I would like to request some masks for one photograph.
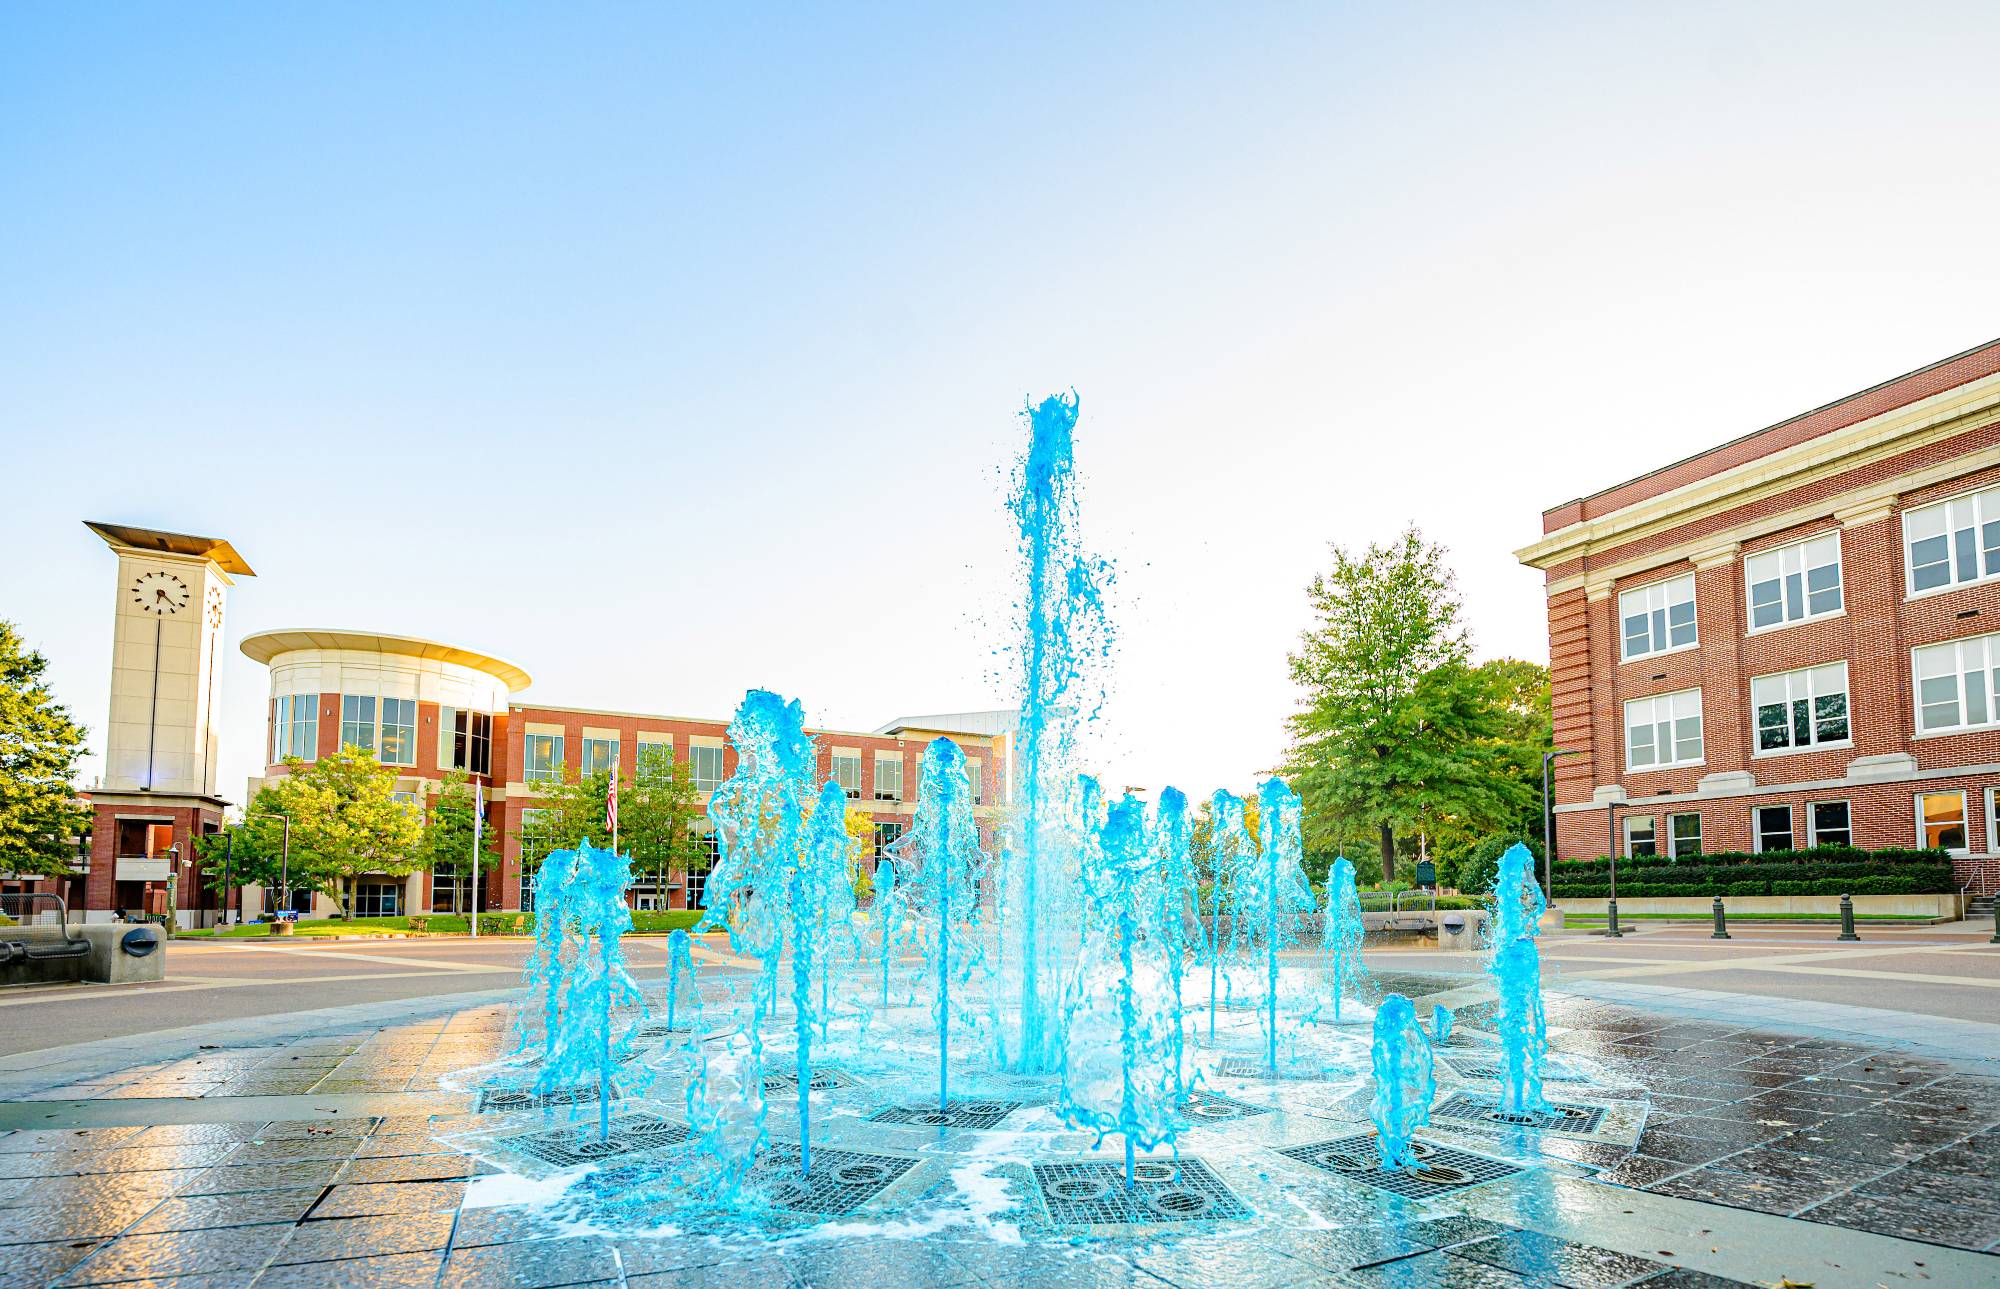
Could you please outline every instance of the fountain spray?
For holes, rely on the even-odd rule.
[[[1161,791],[1153,835],[1157,856],[1154,881],[1154,922],[1147,935],[1158,938],[1171,980],[1166,1002],[1172,1018],[1173,1054],[1176,1086],[1184,1095],[1188,1085],[1185,1066],[1185,1011],[1182,993],[1186,959],[1190,944],[1189,927],[1197,922],[1189,903],[1195,898],[1196,886],[1191,856],[1192,829],[1186,794],[1170,786]]]
[[[1080,549],[1072,435],[1079,411],[1075,398],[1050,397],[1026,410],[1032,438],[1009,502],[1018,532],[1024,568],[1020,634],[1021,695],[1017,739],[1016,829],[1007,846],[998,895],[1004,965],[1013,1002],[1013,1033],[1003,1035],[1002,1062],[1022,1071],[1051,1071],[1059,1060],[1062,978],[1075,952],[1078,863],[1075,848],[1077,806],[1071,769],[1079,724],[1095,715],[1095,703],[1085,692],[1089,670],[1108,653],[1111,638],[1102,595],[1110,579],[1110,566]]]
[[[1546,1023],[1541,990],[1539,950],[1535,938],[1538,921],[1547,905],[1533,874],[1533,856],[1525,845],[1517,843],[1501,855],[1493,891],[1492,954],[1487,970],[1496,982],[1498,1004],[1495,1023],[1501,1047],[1502,1083],[1499,1110],[1503,1115],[1526,1116],[1546,1111],[1550,1107],[1543,1093],[1543,1070],[1547,1047]]]
[[[1263,1022],[1266,1069],[1278,1070],[1280,990],[1281,985],[1280,956],[1283,950],[1297,943],[1301,916],[1314,908],[1312,893],[1302,867],[1301,800],[1282,780],[1274,776],[1259,787],[1259,853],[1249,858],[1249,881],[1238,880],[1238,908],[1248,913],[1246,931],[1253,938],[1264,965]]]
[[[1415,1129],[1428,1124],[1436,1087],[1433,1053],[1408,997],[1393,993],[1385,999],[1375,1015],[1372,1059],[1375,1084],[1370,1115],[1377,1131],[1377,1145],[1384,1170],[1401,1171],[1417,1166],[1411,1142]]]
[[[1335,858],[1328,873],[1320,955],[1321,970],[1330,984],[1335,1022],[1340,1021],[1343,998],[1351,984],[1359,984],[1367,975],[1361,952],[1365,931],[1354,865],[1343,856]]]
[[[1210,799],[1209,855],[1210,859],[1209,912],[1203,945],[1209,970],[1208,1036],[1211,1043],[1215,1041],[1218,986],[1223,955],[1222,921],[1226,913],[1230,923],[1230,943],[1233,949],[1240,931],[1238,879],[1247,877],[1254,854],[1245,821],[1244,799],[1226,790],[1217,790]]]
[[[964,753],[952,739],[938,737],[929,744],[923,758],[917,805],[912,829],[889,848],[896,867],[909,872],[906,889],[923,917],[927,972],[933,991],[932,1008],[938,1043],[938,1112],[948,1112],[950,1041],[955,1009],[961,1025],[971,1020],[980,1010],[965,996],[984,964],[979,931],[979,887],[986,865],[972,811],[970,785]]]

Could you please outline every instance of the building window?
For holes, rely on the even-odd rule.
[[[470,774],[482,776],[490,775],[492,718],[489,714],[447,707],[440,710],[441,767],[447,769],[464,770]]]
[[[839,784],[849,799],[858,799],[861,795],[861,782],[862,762],[859,754],[839,753],[832,754],[832,776],[834,781]]]
[[[549,835],[547,820],[550,811],[544,808],[524,808],[521,812],[518,838],[520,843],[520,861],[524,870],[539,865],[542,859],[555,847]]]
[[[1757,751],[1761,753],[1801,749],[1826,744],[1846,744],[1850,738],[1847,664],[1842,663],[1753,678],[1751,686],[1755,712]]]
[[[983,788],[984,784],[983,763],[977,759],[970,759],[967,764],[967,769],[972,805],[978,806],[983,804]]]
[[[1996,675],[1995,663],[2000,663],[2000,636],[1987,635],[1912,650],[1913,670],[1918,706],[1918,733],[1961,728],[1973,728],[2000,724],[2000,675]]]
[[[1843,609],[1840,536],[1836,531],[1808,541],[1746,557],[1745,578],[1749,601],[1750,629],[1755,631],[1837,614]]]
[[[1623,820],[1625,857],[1650,856],[1657,854],[1655,817],[1648,816],[1628,816]]]
[[[1811,803],[1808,807],[1810,836],[1810,844],[1814,846],[1828,846],[1849,847],[1853,845],[1849,802],[1844,801]]]
[[[564,736],[558,735],[528,733],[524,739],[524,779],[528,781],[553,781],[559,779],[564,756]]]
[[[535,906],[533,885],[535,873],[524,868],[520,875],[519,888],[519,910],[525,913],[533,911]]]
[[[1623,625],[1624,658],[1628,660],[1694,646],[1697,642],[1694,577],[1690,574],[1621,593],[1620,614]]]
[[[413,812],[422,810],[419,794],[412,790],[392,790],[389,795],[392,800],[403,805]]]
[[[708,874],[704,872],[691,872],[686,875],[686,895],[687,907],[691,909],[700,909],[705,907],[705,890]]]
[[[874,799],[878,801],[899,801],[902,796],[903,762],[900,756],[891,757],[879,754],[874,759]]]
[[[874,836],[873,857],[878,863],[888,857],[885,851],[902,837],[904,829],[902,824],[893,822],[877,822],[874,827]]]
[[[1952,585],[1973,582],[2000,575],[2000,488],[1977,493],[1904,512],[1903,519],[1908,589],[1912,594]]]
[[[289,755],[312,761],[317,755],[318,694],[280,695],[276,700],[273,728],[272,764],[276,764]]]
[[[466,865],[445,863],[433,866],[430,907],[432,913],[469,913],[471,909],[471,886],[469,873]]]
[[[393,917],[399,914],[401,907],[400,902],[403,890],[402,884],[398,882],[375,880],[364,880],[357,883],[353,899],[353,915],[357,917]]]
[[[1701,690],[1695,689],[1627,702],[1624,707],[1627,738],[1627,769],[1636,770],[1698,764],[1704,760]]]
[[[1920,847],[1942,849],[1955,854],[1965,854],[1969,851],[1963,791],[1920,793],[1916,799],[1918,843]]]
[[[724,749],[718,746],[694,745],[689,748],[690,765],[697,790],[702,793],[714,793],[724,781]]]
[[[1702,852],[1702,837],[1701,816],[1697,813],[1672,814],[1669,819],[1672,856],[1677,857],[1699,856]]]
[[[375,748],[376,718],[376,699],[371,696],[343,695],[341,701],[342,708],[341,745],[372,752]]]
[[[414,766],[416,762],[416,733],[417,705],[414,699],[383,698],[381,702],[381,730],[379,760],[386,765]]]
[[[651,736],[641,735],[637,745],[634,767],[635,778],[641,773],[656,773],[663,776],[673,772],[673,759],[672,746],[665,736]]]
[[[619,740],[585,737],[582,741],[582,773],[586,776],[593,776],[600,773],[610,773],[617,761]]]
[[[1792,808],[1788,805],[1756,807],[1753,811],[1753,830],[1756,850],[1760,852],[1790,850],[1794,848]]]

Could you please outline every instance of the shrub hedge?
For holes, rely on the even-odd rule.
[[[1950,893],[1958,889],[1949,857],[1942,850],[1864,850],[1847,847],[1821,847],[1803,850],[1751,853],[1729,852],[1680,857],[1640,856],[1618,860],[1618,894],[1623,897],[1884,894]],[[1552,871],[1552,893],[1555,898],[1604,898],[1610,895],[1610,862],[1600,858],[1556,861]]]

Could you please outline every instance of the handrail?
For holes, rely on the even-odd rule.
[[[60,896],[50,892],[17,892],[0,894],[0,907],[4,907],[6,901],[23,899],[31,901],[52,901],[57,907],[58,925],[65,943],[74,944],[86,943],[80,937],[74,936],[70,933],[67,922],[67,910],[66,901]],[[36,925],[24,919],[21,925]]]

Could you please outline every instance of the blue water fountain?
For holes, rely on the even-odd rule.
[[[621,938],[633,925],[624,895],[631,882],[629,857],[594,847],[586,840],[573,851],[554,851],[544,862],[535,882],[538,908],[537,949],[545,976],[544,1042],[535,1090],[545,1096],[573,1086],[594,1085],[597,1093],[599,1138],[608,1137],[611,1102],[621,1094],[642,1090],[651,1075],[646,1065],[627,1065],[644,1011],[643,995],[625,967]],[[636,1011],[637,1018],[619,1022],[617,1013]],[[545,889],[549,904],[540,904]]]
[[[1533,857],[1527,846],[1518,843],[1502,853],[1492,895],[1491,957],[1486,971],[1495,981],[1497,996],[1496,1027],[1501,1049],[1501,1089],[1499,1113],[1515,1117],[1532,1116],[1550,1109],[1542,1088],[1547,1043],[1538,946],[1535,937],[1539,919],[1547,905],[1533,873]]]
[[[979,891],[986,867],[973,812],[965,754],[953,740],[939,737],[929,744],[923,757],[917,805],[912,828],[889,849],[896,868],[909,872],[904,889],[922,920],[924,951],[938,1051],[938,1104],[940,1115],[949,1110],[951,1037],[955,1018],[961,1027],[976,1022],[987,1000],[968,997],[984,973]]]
[[[1319,969],[1330,990],[1333,1018],[1338,1023],[1342,1018],[1343,999],[1367,977],[1362,955],[1365,927],[1354,865],[1341,855],[1330,866],[1325,889]]]
[[[700,996],[697,975],[691,951],[691,938],[685,928],[676,928],[668,935],[668,969],[664,1015],[666,1028],[670,1034],[691,1026],[700,1009]]]
[[[1147,886],[1152,893],[1152,919],[1146,934],[1158,940],[1170,976],[1166,1003],[1171,1019],[1176,1086],[1185,1094],[1189,1083],[1185,1059],[1185,1010],[1183,984],[1187,958],[1194,945],[1193,928],[1198,926],[1199,909],[1195,907],[1197,885],[1192,858],[1193,827],[1186,794],[1173,786],[1162,789],[1153,830],[1156,864]]]
[[[1247,856],[1236,877],[1234,909],[1243,926],[1243,937],[1261,970],[1260,1021],[1263,1030],[1265,1068],[1275,1073],[1279,1068],[1281,1038],[1297,1039],[1283,1015],[1281,958],[1284,951],[1297,944],[1302,919],[1315,905],[1302,864],[1302,803],[1294,790],[1274,776],[1259,787],[1259,844],[1255,854]]]
[[[1059,1107],[1069,1122],[1094,1132],[1099,1145],[1112,1133],[1123,1138],[1126,1188],[1134,1186],[1136,1154],[1172,1142],[1181,1094],[1176,1036],[1178,1024],[1164,1000],[1172,980],[1162,942],[1145,934],[1153,897],[1146,889],[1159,878],[1158,849],[1147,827],[1145,803],[1128,794],[1110,807],[1085,854],[1083,945],[1069,994]]]
[[[1244,920],[1240,915],[1247,886],[1239,885],[1248,878],[1256,855],[1246,824],[1244,799],[1226,790],[1217,790],[1210,799],[1208,852],[1209,876],[1204,925],[1203,955],[1208,969],[1208,1040],[1215,1043],[1217,1014],[1227,981],[1225,964],[1241,944]]]
[[[1078,727],[1096,712],[1089,673],[1109,650],[1110,632],[1103,601],[1110,566],[1081,550],[1072,444],[1079,406],[1074,398],[1050,397],[1027,409],[1031,440],[1009,501],[1019,538],[1023,568],[1020,635],[1017,640],[1021,685],[1016,737],[1014,822],[997,892],[1005,989],[1010,996],[1001,1037],[1001,1059],[1008,1067],[1025,1071],[1053,1071],[1060,1057],[1063,979],[1076,953],[1078,807],[1073,765]]]
[[[1369,1113],[1376,1130],[1378,1150],[1383,1168],[1394,1172],[1416,1167],[1412,1144],[1415,1130],[1428,1124],[1436,1087],[1433,1053],[1408,997],[1391,993],[1377,1009],[1373,1031],[1372,1062],[1375,1085]]]

